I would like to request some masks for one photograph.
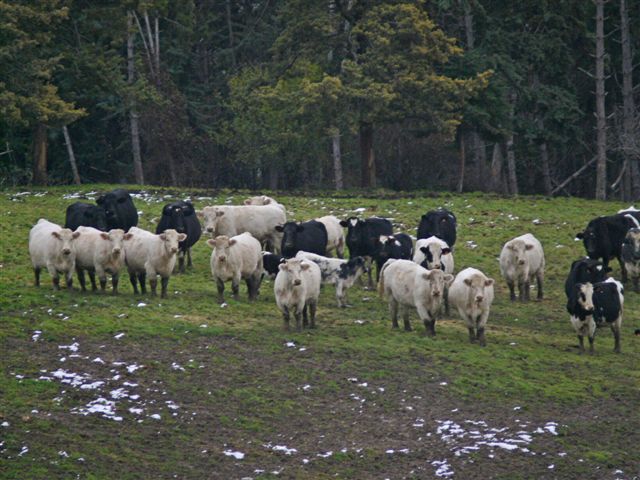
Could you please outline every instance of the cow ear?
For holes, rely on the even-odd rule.
[[[342,227],[348,227],[349,223],[347,220],[342,220],[339,222]]]
[[[432,278],[431,275],[432,271],[427,271],[429,272],[423,272],[421,275],[424,280],[430,280]]]
[[[100,235],[101,238],[105,240],[109,240],[109,234],[105,232],[101,232]]]
[[[233,238],[229,240],[229,246],[235,245],[237,242],[237,240]]]
[[[441,252],[442,255],[450,254],[451,253],[451,249],[449,248],[443,248]]]
[[[183,212],[184,216],[188,216],[193,215],[195,211],[193,205],[189,202],[185,202],[187,207],[183,208]]]
[[[186,240],[187,236],[186,234],[182,233],[181,232],[178,236],[178,241],[181,242],[185,240]]]
[[[204,212],[201,210],[199,210],[195,212],[198,218],[203,219],[204,217]]]
[[[72,239],[77,239],[81,234],[81,232],[76,231],[72,233]]]
[[[471,279],[467,278],[468,279],[464,279],[464,282],[467,286],[471,286],[472,284],[472,283]]]
[[[279,263],[278,267],[280,271],[287,271],[287,266],[286,261],[284,262]]]
[[[515,248],[513,244],[510,243],[506,245],[506,248],[513,251],[515,250]]]
[[[584,236],[583,232],[580,232],[576,234],[575,238],[578,239],[583,239],[584,237]]]
[[[223,211],[216,211],[216,216],[219,217],[223,216],[226,213]]]
[[[454,276],[450,274],[445,274],[444,276],[444,280],[446,285],[450,285],[453,281],[454,280]]]
[[[127,233],[123,236],[123,240],[127,241],[132,239],[133,238],[133,234],[131,233]]]
[[[525,247],[526,250],[532,250],[534,247],[535,246],[531,244],[527,244]]]
[[[310,268],[310,264],[306,263],[301,263],[301,270],[308,270]]]
[[[485,286],[490,286],[494,284],[494,279],[488,278],[490,279],[485,280]]]
[[[281,225],[276,225],[275,228],[275,230],[279,232],[283,232],[284,231],[284,227]]]
[[[59,232],[55,231],[50,233],[53,234],[51,235],[58,239],[61,239],[61,236]]]
[[[251,200],[249,199],[245,199],[244,201],[244,205],[251,205]]]
[[[208,239],[206,243],[212,248],[215,248],[215,243],[216,245],[215,239]]]
[[[419,250],[424,254],[427,255],[427,254],[429,250],[430,249],[426,246],[421,246]]]
[[[167,239],[166,235],[167,234],[163,233],[159,235],[160,239],[164,241]]]

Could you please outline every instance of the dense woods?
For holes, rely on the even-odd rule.
[[[405,190],[416,189],[483,190],[507,194],[534,193],[630,199],[640,199],[640,115],[638,111],[640,47],[640,3],[623,0],[509,2],[497,0],[384,1],[380,0],[191,0],[179,1],[0,0],[0,179],[1,185],[94,182],[150,183],[162,185],[272,189],[380,187]]]

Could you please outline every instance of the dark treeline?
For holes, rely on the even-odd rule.
[[[164,185],[261,189],[381,187],[403,189],[483,190],[509,194],[534,193],[640,199],[640,123],[637,67],[640,62],[640,2],[627,0],[562,1],[446,0],[427,1],[339,0],[0,0],[0,181],[2,185],[89,182],[144,183]]]

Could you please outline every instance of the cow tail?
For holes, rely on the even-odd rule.
[[[381,298],[384,298],[384,274],[386,269],[390,262],[386,262],[383,266],[380,272],[380,275],[378,283],[378,292]]]

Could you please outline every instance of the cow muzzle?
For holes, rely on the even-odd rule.
[[[523,260],[519,260],[518,263],[520,265],[524,265],[525,263],[525,261]]]
[[[70,255],[71,251],[69,248],[64,248],[62,251],[63,255],[67,256]]]
[[[293,281],[293,285],[296,286],[300,286],[301,284],[301,280],[299,279],[297,279]]]
[[[176,247],[172,247],[170,250],[171,253],[174,254],[178,252],[178,248]]]
[[[121,252],[121,249],[119,248],[114,248],[112,252],[114,256],[119,256]]]
[[[484,297],[482,296],[476,296],[476,300],[475,298],[476,303],[481,303],[483,301]]]
[[[208,233],[212,233],[214,232],[214,228],[212,227],[207,227],[206,230]]]

